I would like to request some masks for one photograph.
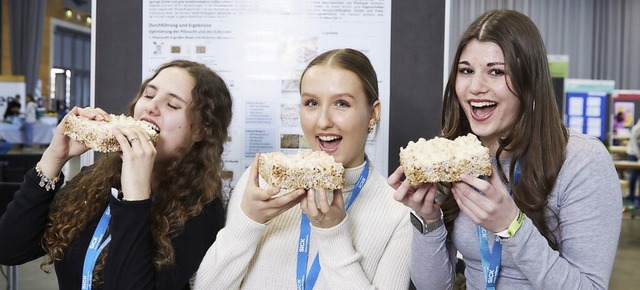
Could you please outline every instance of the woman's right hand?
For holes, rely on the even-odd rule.
[[[241,208],[246,215],[253,220],[259,223],[265,223],[299,203],[301,199],[305,194],[305,190],[299,189],[277,197],[273,197],[278,194],[281,189],[275,188],[262,189],[259,185],[259,176],[258,172],[259,162],[259,154],[257,154],[253,164],[252,163],[249,179],[243,197],[241,204]]]
[[[409,207],[419,215],[427,222],[435,221],[441,218],[440,206],[435,202],[437,191],[437,185],[434,183],[425,183],[416,188],[412,187],[408,179],[401,181],[401,179],[404,174],[403,166],[399,166],[388,178],[388,184],[393,187],[396,191],[393,198]]]
[[[64,129],[67,118],[71,114],[79,116],[83,116],[95,120],[108,120],[108,113],[99,108],[81,108],[75,107],[70,110],[61,122],[57,126],[50,144],[43,154],[40,163],[40,168],[45,176],[49,178],[52,178],[58,175],[65,163],[72,158],[80,155],[89,150],[89,148],[80,143],[73,140],[64,134]]]

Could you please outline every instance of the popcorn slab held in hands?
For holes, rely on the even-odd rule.
[[[410,141],[406,147],[400,149],[400,163],[403,167],[406,178],[411,182],[412,186],[417,186],[423,183],[448,182],[460,181],[460,174],[467,174],[475,176],[486,176],[490,175],[492,171],[492,167],[488,148],[484,147],[475,135],[470,133],[465,136],[458,137],[454,140],[438,137],[428,140],[421,138],[416,142]]]
[[[342,164],[335,161],[332,156],[323,151],[301,151],[294,155],[286,155],[280,152],[261,153],[259,159],[259,172],[262,178],[270,185],[274,187],[290,189],[325,189],[330,190],[343,188],[345,183],[344,174],[344,168]]]
[[[119,115],[109,114],[109,121],[102,121],[92,120],[82,116],[78,116],[71,114],[67,116],[64,128],[64,134],[76,141],[81,143],[95,151],[104,153],[121,151],[120,145],[111,130],[117,126],[138,126],[148,133],[155,147],[158,138],[159,130],[155,125],[148,122],[139,120],[123,115]]]

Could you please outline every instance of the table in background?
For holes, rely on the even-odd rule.
[[[632,169],[640,169],[640,162],[636,161],[620,160],[614,160],[614,165],[617,170]]]
[[[2,123],[0,126],[0,138],[5,140],[6,142],[14,144],[26,144],[23,130],[21,129],[21,125],[16,124],[12,124]],[[56,125],[52,125],[47,123],[39,122],[34,123],[34,135],[33,144],[41,144],[43,145],[50,144]]]

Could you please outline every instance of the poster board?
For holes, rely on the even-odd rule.
[[[220,74],[229,87],[234,101],[234,115],[230,130],[231,139],[227,144],[223,158],[226,170],[232,171],[233,185],[243,172],[252,162],[256,153],[278,151],[288,154],[307,148],[299,121],[299,78],[306,65],[318,54],[331,49],[348,47],[360,50],[369,57],[377,73],[380,100],[383,105],[382,117],[376,132],[370,134],[364,149],[381,174],[387,177],[390,92],[391,0],[341,2],[340,6],[332,2],[304,1],[234,1],[210,2],[194,0],[179,1],[144,1],[143,6],[142,57],[143,61],[142,78],[147,79],[160,64],[179,58],[197,61],[205,64]]]
[[[569,128],[585,134],[597,137],[604,142],[607,137],[607,132],[611,132],[607,124],[609,123],[609,101],[615,86],[615,81],[611,80],[570,79],[565,79],[565,94],[566,98],[565,105],[565,120],[566,124]]]
[[[628,136],[632,127],[636,123],[640,116],[640,90],[614,90],[612,94],[612,110],[610,113],[612,117],[612,120],[616,121],[616,116],[621,114],[622,118],[621,125],[616,132],[611,131],[618,137],[623,138]]]

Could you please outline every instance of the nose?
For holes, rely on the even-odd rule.
[[[151,99],[145,104],[144,108],[145,112],[150,115],[159,115],[159,111],[158,107],[160,98],[156,97]]]
[[[332,115],[329,107],[325,106],[323,106],[320,110],[318,119],[317,124],[318,128],[322,129],[326,129],[331,127],[333,126]]]
[[[480,94],[487,92],[487,88],[485,81],[485,76],[479,73],[475,73],[472,78],[469,87],[469,92],[475,95]]]

